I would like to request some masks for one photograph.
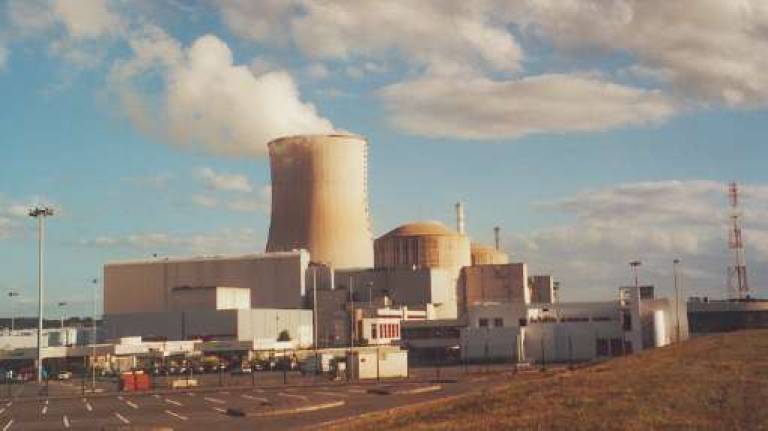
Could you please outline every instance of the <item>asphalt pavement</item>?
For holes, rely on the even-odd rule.
[[[209,387],[186,390],[162,390],[151,393],[90,393],[80,396],[81,387],[73,382],[57,382],[56,392],[61,395],[70,384],[69,395],[44,397],[20,397],[2,398],[6,394],[0,394],[0,431],[27,430],[126,430],[135,429],[210,430],[211,425],[234,429],[287,430],[328,424],[364,413],[396,407],[478,390],[521,377],[508,371],[452,374],[431,369],[424,371],[423,379],[359,382],[299,381],[304,384],[291,384],[264,386]]]

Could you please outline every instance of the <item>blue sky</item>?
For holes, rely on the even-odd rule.
[[[734,179],[743,184],[748,262],[755,292],[766,296],[768,249],[768,175],[765,171],[768,91],[765,60],[751,55],[768,47],[765,32],[751,30],[768,28],[768,11],[756,1],[736,7],[720,2],[697,2],[697,14],[684,14],[675,5],[634,2],[519,5],[514,2],[419,2],[354,3],[213,1],[209,2],[0,1],[0,283],[0,291],[19,290],[23,296],[14,305],[0,300],[0,313],[32,311],[36,269],[33,222],[19,210],[40,201],[55,206],[59,213],[48,223],[47,282],[50,303],[68,300],[71,313],[85,314],[91,307],[89,280],[100,275],[103,262],[146,256],[262,252],[269,223],[269,170],[263,147],[268,139],[286,134],[346,130],[365,135],[370,143],[369,183],[371,212],[376,236],[410,220],[435,219],[452,225],[453,202],[465,201],[468,230],[474,241],[491,243],[493,225],[502,226],[505,247],[515,261],[528,261],[531,273],[550,272],[562,281],[566,300],[613,299],[618,285],[629,281],[628,260],[643,259],[643,277],[668,293],[672,258],[683,259],[689,294],[723,296],[727,261],[725,184]]]

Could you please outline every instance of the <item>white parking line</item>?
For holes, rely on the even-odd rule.
[[[301,395],[290,394],[282,392],[280,392],[276,395],[284,397],[296,398],[299,399],[303,401],[309,401],[309,398],[305,396]]]
[[[44,415],[46,415],[48,408],[48,406],[43,406],[42,411],[41,409],[41,414]]]
[[[115,416],[122,422],[125,424],[130,424],[130,421],[119,413],[118,412],[114,412]]]
[[[68,417],[65,415],[62,420],[65,428],[70,428],[70,423]]]
[[[269,403],[269,401],[267,398],[261,397],[257,397],[246,394],[242,394],[241,397],[246,399],[263,402],[264,403]]]
[[[215,411],[216,411],[220,413],[226,413],[226,409],[225,409],[218,407],[215,407],[211,408]]]
[[[326,396],[339,397],[344,398],[348,397],[348,395],[343,393],[334,392],[316,391],[315,394]]]
[[[418,394],[430,392],[438,391],[442,389],[442,386],[438,385],[434,385],[430,386],[422,387],[397,392],[397,394]]]
[[[49,405],[49,401],[47,398],[44,403],[46,406]]]
[[[2,408],[1,410],[0,408],[0,415],[1,415],[5,412],[6,408]]]
[[[214,403],[220,404],[224,404],[227,403],[223,400],[217,398],[205,397],[204,396],[204,400]]]
[[[85,404],[86,409],[90,412],[94,409],[93,408],[91,404],[87,402]]]
[[[123,401],[124,399],[124,397],[122,396],[117,396],[117,399]]]
[[[167,403],[172,404],[177,406],[181,406],[184,405],[180,402],[170,399],[166,398],[164,401]]]
[[[2,429],[2,431],[8,431],[11,427],[13,425],[14,421],[12,418]]]
[[[348,389],[348,391],[346,392],[358,394],[366,393],[366,390],[357,388],[352,388],[354,389]]]
[[[196,394],[192,392],[189,392],[185,394],[188,395],[186,396],[192,397],[196,396]]]
[[[259,412],[252,414],[255,416],[271,416],[300,413],[319,410],[338,407],[345,405],[345,401],[341,400],[339,401],[326,403],[306,406],[291,409],[273,410],[268,411],[264,412]]]
[[[158,400],[161,396],[158,394],[153,394],[154,399],[155,398],[158,398]]]
[[[137,404],[129,400],[125,400],[125,403],[129,406],[135,409],[137,409],[140,407]]]
[[[188,419],[187,417],[174,412],[169,410],[165,410],[165,413],[172,416],[184,421],[185,421]]]

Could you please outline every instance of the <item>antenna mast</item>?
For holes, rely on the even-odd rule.
[[[742,214],[740,209],[739,200],[739,192],[737,182],[730,182],[729,187],[730,215],[731,223],[729,234],[729,249],[733,252],[734,264],[728,267],[728,285],[729,295],[733,298],[741,300],[749,297],[749,288],[747,278],[746,264],[742,234],[741,221]]]

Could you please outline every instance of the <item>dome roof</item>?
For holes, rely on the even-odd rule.
[[[441,236],[460,236],[457,232],[448,228],[440,222],[430,221],[426,221],[422,222],[416,222],[404,224],[390,231],[384,235],[382,237],[424,236],[434,235]]]

